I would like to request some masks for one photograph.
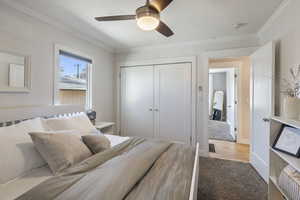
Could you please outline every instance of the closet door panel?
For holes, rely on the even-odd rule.
[[[135,136],[144,137],[148,138],[153,137],[154,131],[153,100],[154,100],[153,91],[153,66],[145,66],[143,67],[138,67],[122,68],[121,71],[121,135],[126,136]]]
[[[191,116],[191,63],[182,63],[180,64],[158,65],[154,67],[155,99],[155,136],[162,139],[178,141],[189,143],[191,134],[191,123],[192,125]]]

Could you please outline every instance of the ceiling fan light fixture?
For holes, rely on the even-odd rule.
[[[157,28],[160,22],[157,18],[149,16],[144,16],[146,17],[142,17],[138,19],[137,18],[137,23],[140,28],[145,31],[151,31]]]
[[[173,0],[146,0],[146,4],[143,6],[136,9],[136,13],[133,15],[121,15],[109,16],[95,17],[95,21],[96,20],[100,22],[111,21],[136,20],[137,25],[143,30],[146,31],[150,31],[154,30],[159,33],[165,36],[166,37],[170,37],[175,34],[174,33],[169,26],[162,21],[160,19],[160,12],[164,10]]]
[[[154,30],[159,26],[160,22],[160,16],[158,12],[150,7],[142,7],[138,9],[137,10],[137,19],[137,24],[142,30],[146,31],[150,31]]]

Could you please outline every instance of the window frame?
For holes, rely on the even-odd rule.
[[[92,76],[94,60],[92,57],[86,54],[79,51],[59,44],[55,44],[54,47],[54,64],[53,69],[54,67],[53,74],[53,97],[52,104],[55,105],[66,105],[68,104],[60,104],[59,101],[59,92],[58,83],[60,79],[59,61],[60,51],[68,52],[68,53],[91,60],[93,62],[90,64],[88,64],[87,75],[87,89],[86,100],[85,109],[92,109]],[[68,105],[73,105],[74,104],[70,104]]]

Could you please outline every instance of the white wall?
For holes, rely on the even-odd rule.
[[[219,90],[224,91],[225,97],[226,95],[226,72],[219,72],[217,73],[212,73],[213,77],[213,91]]]
[[[259,33],[262,45],[272,40],[275,40],[276,44],[276,83],[275,87],[276,91],[276,99],[275,103],[276,107],[276,113],[279,114],[282,107],[281,107],[283,95],[279,92],[283,90],[282,85],[282,78],[289,78],[288,72],[289,68],[294,67],[300,64],[300,11],[299,13],[300,5],[300,0],[287,0],[278,11],[265,26]]]
[[[209,81],[208,79],[209,83],[209,87],[208,92],[209,90],[208,99],[208,106],[209,110],[208,113],[210,117],[212,114],[212,105],[213,101],[212,103],[213,99],[213,74],[211,73],[209,73]]]
[[[100,120],[114,120],[113,107],[113,68],[114,55],[111,53],[91,43],[72,35],[72,33],[66,32],[43,22],[28,16],[0,2],[0,51],[14,52],[18,54],[23,54],[31,56],[32,70],[32,90],[30,93],[18,94],[6,94],[0,93],[0,107],[30,106],[35,105],[48,105],[52,104],[53,90],[53,76],[54,54],[54,44],[57,43],[75,49],[88,55],[94,59],[93,72],[93,106],[97,113]],[[4,114],[0,109],[0,114]]]
[[[247,36],[231,38],[226,38],[203,41],[188,42],[184,43],[175,44],[159,46],[155,46],[141,47],[129,49],[124,50],[117,53],[116,62],[125,62],[130,61],[155,59],[164,58],[169,58],[191,56],[196,56],[201,57],[201,54],[206,51],[212,51],[228,49],[233,49],[249,47],[256,47],[260,44],[257,36],[251,35],[247,35]]]
[[[222,118],[225,122],[227,119],[227,114],[226,116],[227,110],[227,79],[227,73],[229,72],[219,72],[215,73],[212,73],[213,77],[213,88],[211,92],[210,90],[209,93],[212,92],[214,95],[214,92],[218,91],[222,91],[224,92],[223,107]]]
[[[244,56],[243,52],[248,52],[248,47],[253,47],[254,50],[259,44],[258,38],[251,35],[239,38],[231,38],[216,40],[212,40],[204,42],[192,42],[181,44],[168,45],[164,46],[143,47],[139,48],[129,49],[123,52],[119,52],[116,56],[116,68],[120,67],[120,63],[126,63],[132,61],[148,61],[155,60],[165,58],[188,57],[192,56],[196,57],[197,61],[197,72],[193,72],[197,74],[197,86],[206,86],[208,82],[208,63],[204,63],[203,57],[203,53],[207,51],[218,51],[217,55],[227,55],[231,54],[238,57],[240,56]],[[201,153],[205,153],[205,150],[208,149],[207,138],[207,134],[203,134],[207,131],[208,109],[208,87],[203,87],[202,92],[198,92],[197,97],[198,104],[197,115],[197,125],[198,139],[197,139],[200,144],[200,149]],[[223,49],[239,49],[238,51],[229,51],[224,54]],[[236,55],[236,52],[240,52],[240,55]],[[115,78],[117,79],[117,73]],[[116,93],[118,92],[116,89]]]

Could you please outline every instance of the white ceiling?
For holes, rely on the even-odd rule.
[[[244,35],[255,34],[264,24],[280,4],[284,0],[174,0],[171,4],[161,15],[161,19],[170,26],[176,34],[170,38],[166,38],[156,32],[144,32],[137,27],[135,21],[101,22],[94,21],[94,16],[100,16],[126,14],[134,14],[136,8],[144,4],[146,0],[9,0],[14,3],[18,4],[47,16],[56,21],[58,21],[92,37],[102,41],[106,45],[117,49],[124,48],[128,48],[151,45],[156,45],[185,42],[194,41],[202,41],[216,38],[233,37],[239,37]],[[237,30],[233,26],[237,23],[248,23],[248,25]]]

